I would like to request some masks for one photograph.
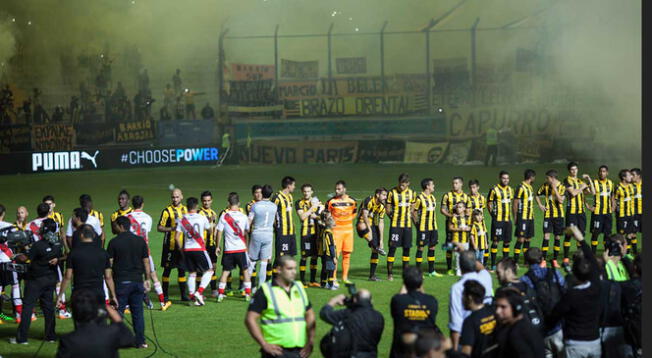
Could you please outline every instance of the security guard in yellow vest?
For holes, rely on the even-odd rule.
[[[285,255],[277,258],[277,266],[278,274],[274,280],[269,281],[258,289],[251,301],[245,319],[245,324],[250,334],[261,347],[262,357],[307,357],[312,353],[315,331],[315,314],[301,283],[296,281],[296,262],[291,256]]]

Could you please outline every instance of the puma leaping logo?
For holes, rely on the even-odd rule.
[[[92,156],[86,152],[82,152],[81,154],[81,158],[84,159],[91,161],[95,168],[97,168],[96,158],[99,153],[99,150],[96,150],[93,156]]]

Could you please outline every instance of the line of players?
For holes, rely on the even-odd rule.
[[[412,224],[417,228],[415,264],[421,267],[427,250],[428,276],[442,276],[433,269],[438,235],[434,181],[429,178],[421,180],[422,193],[417,194],[411,189],[409,175],[400,174],[397,186],[389,190],[380,188],[363,200],[359,209],[356,200],[346,195],[346,184],[342,181],[336,183],[334,196],[325,203],[314,197],[314,189],[307,183],[301,187],[302,199],[294,201],[295,180],[289,176],[282,179],[281,190],[273,194],[271,186],[252,186],[253,199],[242,208],[237,193],[229,194],[226,207],[218,215],[212,208],[212,194],[207,191],[201,193],[200,200],[190,198],[182,205],[183,193],[178,189],[172,190],[171,203],[162,212],[156,231],[164,233],[161,265],[163,273],[160,283],[150,255],[153,282],[162,310],[167,310],[171,304],[168,294],[171,271],[176,268],[182,301],[194,300],[197,305],[204,304],[203,293],[210,283],[212,295],[221,301],[229,294],[232,269],[239,268],[242,294],[247,298],[251,293],[251,282],[260,271],[259,284],[270,278],[273,272],[271,264],[273,245],[277,256],[297,254],[293,212],[298,214],[301,224],[301,247],[300,278],[305,286],[339,288],[336,278],[338,261],[342,257],[342,279],[348,283],[348,261],[353,250],[352,223],[355,216],[357,234],[369,243],[371,250],[369,279],[375,282],[379,256],[387,254],[388,279],[393,280],[393,266],[397,249],[402,248],[403,267],[409,265],[412,242]],[[486,261],[490,258],[494,269],[500,242],[504,256],[510,254],[512,218],[516,221],[514,255],[516,259],[527,250],[534,235],[534,200],[544,213],[542,251],[548,256],[550,237],[554,235],[553,265],[557,267],[564,227],[575,225],[584,233],[586,224],[585,210],[591,211],[592,248],[597,249],[599,234],[606,238],[611,232],[614,212],[618,232],[625,235],[631,248],[637,250],[637,233],[642,232],[642,179],[640,169],[621,170],[617,186],[608,177],[608,167],[600,166],[596,180],[585,175],[578,179],[578,163],[570,162],[567,167],[569,175],[561,182],[555,169],[547,171],[545,182],[534,191],[535,172],[530,169],[525,170],[524,179],[515,190],[509,186],[509,173],[502,171],[499,175],[499,183],[493,186],[486,197],[481,195],[479,181],[469,180],[470,195],[463,192],[463,178],[454,176],[451,190],[443,195],[439,210],[446,218],[446,243],[460,242],[475,250],[479,259]],[[144,201],[142,195],[131,198],[124,189],[118,196],[118,208],[111,216],[112,223],[120,216],[127,216],[132,223],[132,231],[148,240],[152,227],[152,218],[143,211]],[[99,244],[104,245],[103,214],[93,209],[91,197],[83,194],[80,198],[81,208],[76,209],[68,223],[65,234],[60,230],[68,249],[72,248],[75,229],[85,223],[94,227]],[[26,223],[26,208],[19,208],[15,226],[19,229],[31,229],[36,233],[43,219],[52,218],[63,229],[63,215],[55,210],[54,198],[47,195],[37,209],[38,218]],[[383,248],[384,218],[386,214],[390,221],[388,253]],[[453,275],[453,252],[446,250],[447,274]],[[567,264],[570,250],[570,239],[566,237],[563,244],[563,263]],[[221,253],[223,270],[218,286],[214,268]],[[64,293],[57,293],[64,304],[59,313],[59,318],[68,318]],[[492,221],[489,233],[484,222],[484,209],[488,210]],[[15,293],[17,283],[12,282],[14,305],[19,307],[20,299]],[[322,258],[321,282],[317,281],[318,261]],[[591,205],[584,195],[593,195],[595,199]],[[310,262],[310,278],[306,280],[307,262]],[[223,255],[221,245],[222,237],[224,241]]]

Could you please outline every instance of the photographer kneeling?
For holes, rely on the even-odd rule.
[[[54,293],[58,278],[58,261],[63,257],[63,247],[58,235],[56,222],[51,219],[47,219],[42,222],[39,234],[40,240],[31,245],[26,254],[16,256],[16,262],[23,262],[30,260],[25,282],[23,305],[20,324],[15,338],[10,338],[10,344],[27,344],[27,336],[31,322],[31,317],[36,300],[39,300],[45,319],[45,341],[51,342],[56,341],[54,307]]]
[[[320,318],[333,326],[332,330],[322,339],[321,350],[324,357],[331,358],[343,357],[366,358],[377,358],[377,347],[382,335],[384,324],[384,316],[373,308],[371,300],[371,294],[366,288],[354,293],[348,298],[342,294],[335,296],[320,310]],[[346,309],[334,310],[335,306],[346,306]]]

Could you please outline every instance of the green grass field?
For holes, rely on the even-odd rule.
[[[435,180],[437,200],[450,188],[452,175],[461,175],[467,181],[473,178],[480,179],[481,191],[484,195],[496,181],[499,168],[488,168],[473,166],[393,165],[361,165],[267,166],[190,167],[83,172],[6,176],[0,176],[1,197],[0,202],[8,208],[7,221],[13,221],[15,207],[25,204],[30,212],[30,220],[34,218],[37,205],[45,194],[55,195],[58,210],[63,212],[67,220],[73,208],[77,207],[79,194],[88,193],[93,197],[95,208],[103,212],[107,222],[111,212],[117,208],[117,192],[122,189],[128,190],[132,196],[138,194],[145,197],[145,210],[157,222],[161,211],[169,202],[169,184],[182,189],[185,197],[198,196],[202,190],[211,190],[214,196],[214,207],[220,209],[225,206],[227,192],[235,191],[239,193],[243,202],[250,200],[250,185],[270,183],[276,191],[283,176],[290,175],[297,179],[297,188],[304,183],[311,183],[315,187],[317,196],[324,201],[332,191],[336,180],[345,179],[350,194],[360,201],[378,186],[393,187],[400,172],[408,172],[412,179],[412,188],[418,191],[420,179],[431,176]],[[167,312],[151,311],[155,327],[151,326],[150,313],[146,312],[146,336],[154,338],[153,327],[162,349],[178,357],[245,357],[258,356],[258,346],[249,336],[243,324],[246,305],[242,298],[229,298],[220,304],[211,298],[204,307],[187,306],[178,301],[179,293],[173,273],[170,294],[174,304]],[[372,283],[367,281],[368,271],[369,251],[364,241],[356,238],[350,277],[358,286],[371,290],[375,306],[385,317],[385,328],[379,348],[380,356],[386,356],[391,343],[392,323],[389,313],[389,300],[400,289],[401,280]],[[43,334],[43,320],[39,319],[31,325],[29,346],[10,346],[6,339],[14,335],[17,325],[10,323],[0,325],[0,354],[4,357],[33,357],[40,345]],[[447,332],[449,288],[457,279],[449,276],[441,278],[425,278],[425,290],[439,299],[438,325]],[[515,186],[521,181],[524,169],[531,167],[537,171],[536,186],[542,183],[546,169],[555,168],[565,177],[565,165],[546,165],[534,164],[504,167],[511,173],[511,185]],[[311,288],[306,291],[317,312],[335,293],[346,293],[344,287],[337,292]],[[153,231],[150,239],[152,255],[158,263],[160,255],[162,234]],[[144,357],[154,353],[155,345],[149,341],[150,347],[146,350],[122,350],[121,357]],[[330,327],[322,321],[318,321],[314,356],[318,356],[318,342]],[[57,333],[63,334],[73,329],[72,320],[57,320]],[[44,344],[37,357],[52,357],[56,351],[56,344]],[[541,245],[541,213],[537,209],[535,245]],[[444,253],[437,247],[436,269],[442,273],[445,269]],[[619,164],[629,168],[641,163],[608,163],[612,168],[611,177],[615,182]],[[598,165],[582,163],[580,172],[594,176]],[[378,270],[379,277],[386,278],[385,261],[381,259]],[[438,221],[440,231],[444,226],[443,217],[439,214]],[[168,355],[159,349],[155,356],[162,357]],[[400,277],[399,262],[395,270],[395,276]],[[294,194],[295,200],[301,195],[298,189]],[[12,309],[6,304],[5,313]],[[411,254],[413,264],[415,248]],[[105,230],[110,231],[106,223]]]

